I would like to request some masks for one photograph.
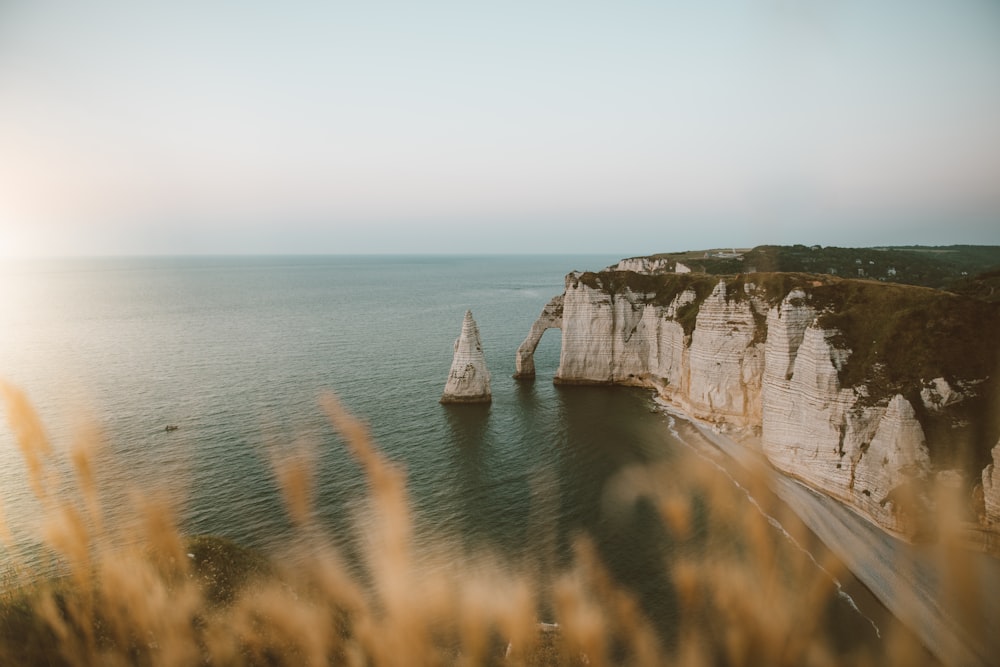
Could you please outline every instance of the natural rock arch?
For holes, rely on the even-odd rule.
[[[557,295],[543,309],[540,315],[533,324],[526,338],[519,347],[516,353],[514,378],[520,380],[533,380],[535,376],[534,353],[544,332],[552,327],[562,329],[564,295]]]

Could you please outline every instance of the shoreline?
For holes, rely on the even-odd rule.
[[[946,665],[990,665],[1000,652],[1000,636],[992,629],[1000,626],[1000,562],[986,554],[967,550],[957,553],[936,545],[915,545],[899,539],[844,504],[775,469],[746,436],[743,444],[727,433],[718,432],[714,425],[692,417],[658,395],[653,399],[666,414],[690,424],[711,448],[720,452],[744,470],[765,475],[768,487],[839,560],[888,612],[919,639],[931,654]],[[684,443],[696,450],[696,444]],[[961,586],[971,580],[973,585]]]

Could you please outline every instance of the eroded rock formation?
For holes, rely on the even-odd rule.
[[[563,295],[557,295],[543,308],[542,312],[533,324],[527,337],[519,347],[516,353],[514,379],[530,380],[535,378],[534,353],[542,336],[548,328],[562,328],[563,306]]]
[[[675,269],[675,262],[671,259],[651,257],[635,257],[621,260],[617,263],[608,268],[608,270],[629,271],[644,273],[673,272]]]
[[[991,524],[1000,527],[1000,441],[991,451],[992,462],[982,471],[982,480],[984,495],[986,520]]]
[[[922,419],[947,424],[937,450],[941,469],[947,468],[947,439],[967,437],[969,413],[952,413],[974,393],[967,389],[983,379],[959,377],[950,384],[941,377],[919,375],[939,361],[922,352],[912,380],[885,372],[882,357],[894,352],[892,336],[914,329],[903,321],[899,332],[887,327],[873,333],[861,328],[867,320],[888,315],[871,309],[887,297],[880,284],[775,274],[757,277],[769,284],[755,284],[753,275],[718,280],[707,276],[638,274],[620,271],[567,275],[565,293],[550,302],[519,349],[517,361],[521,377],[534,377],[531,354],[546,328],[562,327],[562,350],[554,382],[569,384],[609,383],[652,387],[691,416],[711,422],[749,428],[760,434],[762,450],[775,467],[856,508],[888,529],[910,534],[927,498],[926,484],[936,472]],[[987,514],[1000,523],[1000,445],[993,453],[995,464],[982,473]],[[845,320],[852,338],[824,319],[838,314],[838,298],[860,314],[857,320]],[[852,350],[849,341],[868,342],[867,336],[890,336],[888,341],[871,341],[872,348]],[[987,374],[991,358],[969,366]],[[934,344],[949,344],[945,332]]]
[[[444,391],[440,401],[444,403],[491,403],[490,377],[480,339],[478,328],[470,311],[466,311],[460,334],[454,345],[454,357]]]

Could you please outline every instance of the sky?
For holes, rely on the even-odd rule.
[[[703,2],[378,2],[187,2],[0,0],[0,256],[228,253],[616,253],[622,256],[713,247],[784,243],[839,245],[1000,243],[1000,3],[993,0],[758,0]]]

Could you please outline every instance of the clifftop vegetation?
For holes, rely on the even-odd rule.
[[[865,370],[876,364],[885,365],[887,381],[899,384],[918,378],[926,380],[941,376],[950,381],[983,377],[992,373],[998,360],[993,332],[1000,330],[1000,305],[984,302],[964,295],[920,287],[841,278],[829,275],[783,272],[726,275],[698,274],[640,274],[624,270],[580,274],[579,280],[590,287],[616,295],[630,290],[641,302],[666,307],[683,291],[691,290],[695,293],[694,314],[721,279],[727,283],[727,300],[761,299],[768,307],[778,304],[792,289],[803,289],[807,294],[808,303],[818,311],[820,326],[839,331],[834,343],[852,351],[851,359],[842,371],[841,382],[846,387],[864,382]]]
[[[863,248],[850,248],[795,245],[789,246],[763,245],[750,249],[699,250],[655,255],[651,257],[682,263],[694,272],[717,275],[764,272],[796,272],[833,275],[848,278],[860,278],[943,289],[960,288],[972,277],[987,271],[1000,269],[1000,246],[894,246]]]
[[[992,303],[1000,303],[1000,269],[995,269],[973,276],[964,278],[950,286],[949,291]]]

